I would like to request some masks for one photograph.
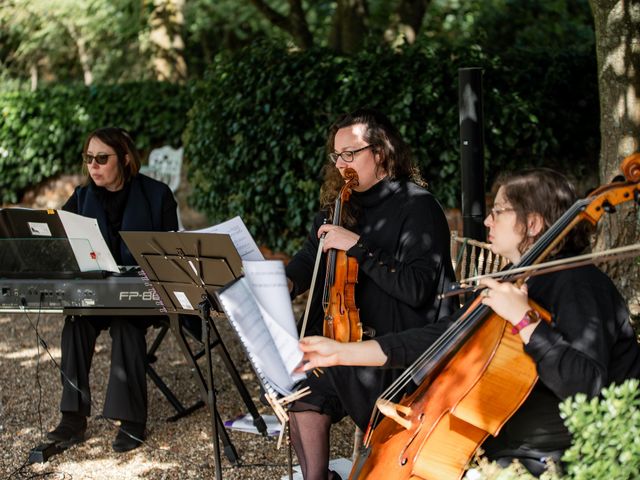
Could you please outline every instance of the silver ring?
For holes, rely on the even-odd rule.
[[[482,295],[483,297],[488,298],[490,295],[491,290],[489,288],[485,288],[485,290],[483,290]]]

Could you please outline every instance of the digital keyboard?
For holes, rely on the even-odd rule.
[[[67,279],[38,278],[32,279],[0,278],[0,312],[41,311],[45,313],[60,313],[82,315],[108,315],[112,314],[129,315],[151,315],[158,314],[164,310],[160,299],[148,281],[134,271],[126,274],[109,275],[104,278],[77,278]]]

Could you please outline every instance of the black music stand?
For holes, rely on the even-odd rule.
[[[254,424],[264,436],[267,432],[266,426],[237,371],[213,321],[212,316],[223,316],[214,294],[215,291],[241,275],[241,259],[228,235],[179,232],[121,232],[122,237],[141,268],[146,274],[162,301],[171,321],[171,327],[185,356],[191,363],[198,377],[203,399],[209,406],[212,425],[212,439],[215,457],[216,478],[220,480],[222,476],[219,439],[223,442],[225,454],[232,464],[239,464],[239,459],[217,410],[212,364],[211,347],[219,347],[221,357],[254,421]],[[197,362],[197,357],[187,343],[180,319],[180,314],[199,315],[202,323],[202,341],[206,358],[207,372],[206,379]]]

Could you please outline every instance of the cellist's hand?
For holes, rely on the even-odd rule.
[[[488,278],[480,281],[480,285],[487,287],[479,293],[482,297],[482,303],[490,307],[495,313],[515,326],[520,322],[526,313],[531,307],[528,302],[528,289],[524,282],[520,288],[509,282],[499,282],[493,279]],[[537,323],[533,323],[520,331],[521,337],[527,343]]]
[[[317,234],[319,239],[324,233],[325,235],[323,249],[325,252],[331,248],[345,251],[348,250],[356,244],[359,239],[359,235],[344,228],[343,227],[330,224],[325,224],[320,226]]]
[[[299,343],[300,348],[304,353],[303,359],[301,364],[295,371],[302,372],[314,369],[320,367],[327,367],[340,365],[361,366],[381,366],[386,363],[387,357],[382,350],[379,344],[374,340],[370,340],[362,342],[341,343],[325,337],[319,336],[312,336],[302,338]]]

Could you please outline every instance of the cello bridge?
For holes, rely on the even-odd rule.
[[[410,407],[392,402],[387,400],[380,399],[376,402],[376,406],[381,413],[394,421],[407,430],[411,428],[412,424],[408,417],[411,415],[412,411]]]

